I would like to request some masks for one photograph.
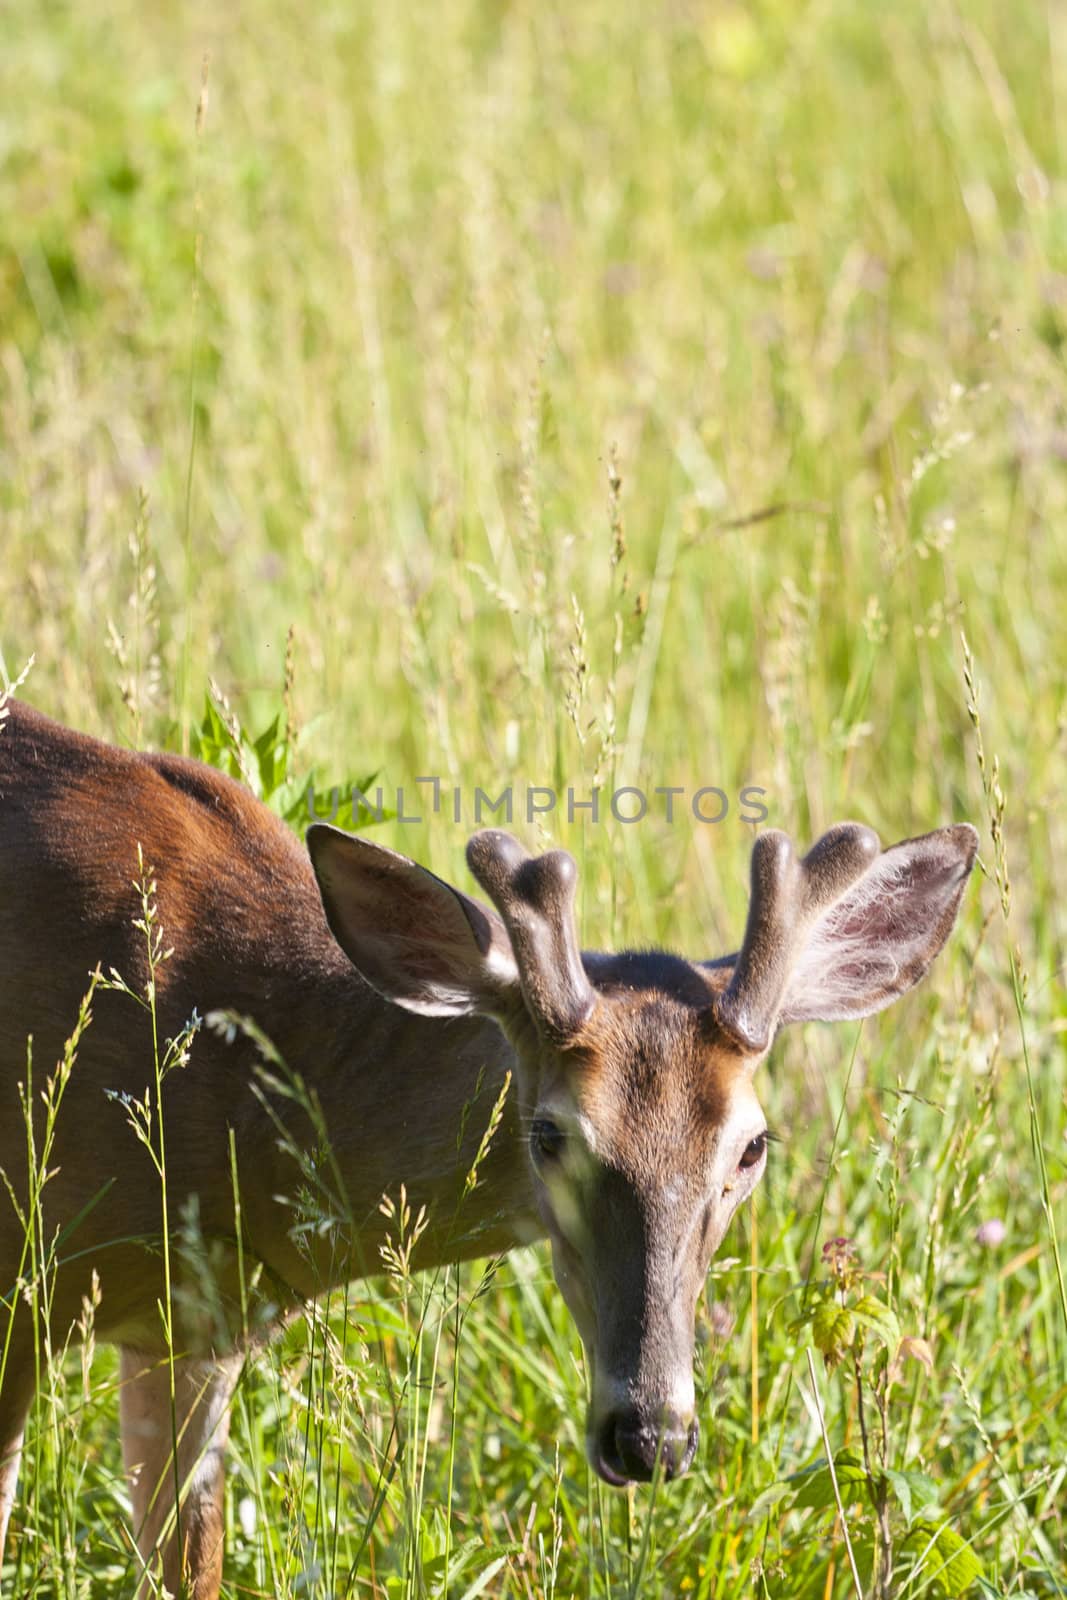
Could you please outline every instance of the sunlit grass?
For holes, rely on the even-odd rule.
[[[584,1466],[581,1350],[539,1250],[393,1287],[358,1285],[252,1356],[237,1404],[229,1493],[228,1594],[504,1595],[842,1596],[854,1591],[834,1513],[790,1510],[771,1488],[824,1454],[806,1360],[792,1327],[825,1239],[844,1234],[934,1363],[908,1362],[891,1397],[893,1461],[932,1479],[950,1525],[975,1548],[992,1593],[1050,1595],[1067,1590],[1067,1334],[1056,1254],[1067,1220],[1063,959],[1067,514],[1067,182],[1067,35],[1054,7],[875,5],[611,5],[149,6],[104,0],[79,8],[26,4],[5,18],[0,69],[0,668],[37,662],[22,692],[45,711],[121,742],[190,744],[210,678],[257,733],[275,717],[299,732],[297,777],[364,774],[422,800],[423,823],[382,822],[376,835],[459,882],[475,790],[642,788],[650,815],[629,827],[561,806],[521,832],[567,844],[580,858],[585,943],[663,942],[696,955],[721,954],[740,938],[751,834],[736,800],[745,784],[763,788],[771,820],[805,842],[830,821],[855,815],[890,841],[962,817],[982,826],[986,877],[970,892],[960,929],[924,989],[860,1030],[811,1028],[779,1042],[761,1087],[778,1144],[755,1210],[731,1230],[699,1321],[703,1450],[690,1478],[650,1497],[610,1495]],[[6,1577],[15,1595],[128,1594],[133,1568],[119,1458],[112,1354],[100,1350],[82,1403],[76,1357],[30,1434]],[[722,788],[731,811],[713,827],[653,796],[663,786]],[[854,1389],[818,1374],[833,1448],[857,1444]],[[959,634],[965,630],[982,694],[983,784]],[[426,774],[464,798],[429,814]],[[937,1590],[930,1576],[901,1582],[910,1600]]]

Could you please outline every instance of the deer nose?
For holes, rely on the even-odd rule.
[[[659,1462],[663,1479],[668,1481],[685,1473],[693,1460],[699,1437],[699,1426],[696,1420],[686,1421],[668,1412],[658,1427],[651,1425],[634,1409],[613,1412],[601,1427],[598,1456],[595,1465],[601,1477],[618,1487],[632,1481],[648,1482],[653,1478]]]

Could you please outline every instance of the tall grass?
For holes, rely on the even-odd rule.
[[[230,1481],[227,1594],[314,1595],[821,1597],[855,1592],[843,1535],[873,1550],[870,1494],[847,1487],[861,1423],[851,1362],[811,1381],[804,1347],[828,1238],[852,1239],[858,1271],[915,1345],[888,1392],[884,1467],[910,1486],[892,1502],[896,1592],[913,1599],[967,1582],[994,1594],[1059,1595],[1067,1586],[1067,1334],[1060,1263],[1067,1217],[1063,964],[1067,452],[1067,36],[1056,6],[807,4],[546,5],[140,5],[47,6],[37,0],[5,15],[0,79],[0,679],[37,655],[23,694],[55,715],[118,740],[197,747],[201,690],[213,678],[244,725],[300,727],[293,789],[357,772],[421,800],[422,824],[385,820],[375,835],[460,882],[475,789],[722,788],[731,811],[714,826],[658,796],[633,826],[560,807],[519,830],[579,855],[585,943],[663,942],[701,956],[734,947],[743,922],[750,832],[736,799],[745,784],[763,788],[770,821],[805,839],[843,815],[871,822],[886,842],[961,817],[982,827],[984,874],[927,986],[862,1029],[807,1029],[779,1042],[760,1085],[778,1144],[757,1204],[726,1241],[698,1322],[703,1451],[691,1476],[654,1494],[611,1495],[584,1466],[582,1355],[542,1252],[337,1292],[249,1364],[238,1402]],[[129,1594],[135,1569],[115,1429],[115,1362],[99,1349],[80,1405],[78,1356],[56,1357],[29,1435],[5,1583],[16,1596]],[[826,1427],[839,1495],[800,1475],[824,1457]],[[941,1546],[943,1527],[981,1560],[982,1577]],[[432,814],[425,775],[463,793]],[[885,1382],[873,1341],[860,1378]]]

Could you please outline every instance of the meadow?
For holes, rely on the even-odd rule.
[[[778,1041],[759,1083],[775,1143],[766,1179],[715,1261],[697,1323],[701,1453],[681,1482],[614,1494],[585,1465],[582,1350],[539,1247],[422,1278],[402,1273],[334,1295],[249,1361],[237,1402],[228,1492],[227,1597],[698,1599],[1067,1595],[1067,1007],[1063,989],[1067,766],[1067,16],[1059,5],[850,0],[581,0],[415,0],[409,5],[24,0],[0,7],[0,685],[34,662],[19,693],[46,713],[119,743],[198,751],[242,776],[299,824],[306,797],[373,777],[394,812],[372,834],[462,885],[476,792],[553,788],[559,805],[513,824],[529,845],[564,844],[580,861],[582,939],[591,948],[661,943],[700,958],[735,950],[743,929],[753,828],[738,799],[747,786],[801,846],[845,816],[873,825],[886,843],[959,819],[980,827],[982,856],[956,932],[922,988],[864,1025],[799,1028]],[[32,1417],[2,1588],[18,1599],[128,1596],[134,1573],[111,1350],[55,1360]],[[611,814],[613,791],[677,786],[688,798],[626,824]],[[701,788],[722,790],[727,814],[702,821],[687,800]],[[853,1325],[819,1314],[835,1270]],[[450,796],[434,815],[427,774]]]

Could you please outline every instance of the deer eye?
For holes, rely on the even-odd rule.
[[[533,1122],[530,1135],[531,1150],[536,1160],[548,1162],[558,1159],[565,1142],[565,1135],[563,1129],[551,1119],[539,1118]]]
[[[749,1169],[753,1167],[761,1160],[767,1149],[768,1135],[766,1130],[753,1139],[746,1147],[740,1158],[738,1165],[740,1169]]]

